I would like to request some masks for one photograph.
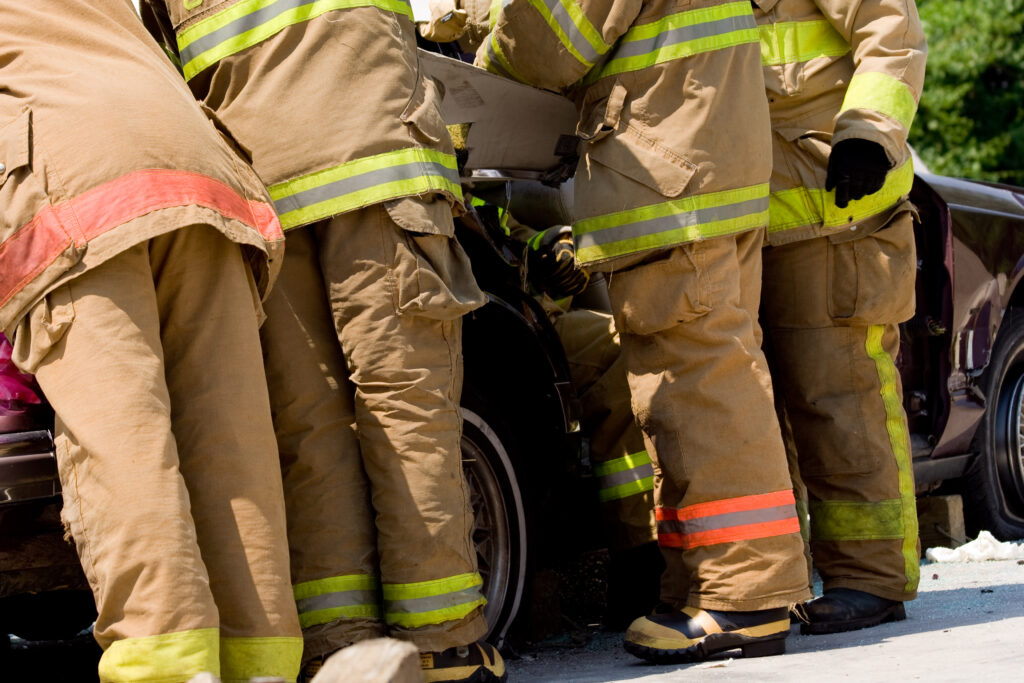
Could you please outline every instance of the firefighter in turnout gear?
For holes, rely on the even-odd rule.
[[[912,207],[907,199],[914,175],[906,140],[923,86],[926,53],[925,38],[913,0],[754,0],[772,127],[774,161],[761,314],[776,387],[792,428],[796,475],[808,491],[811,556],[823,580],[824,595],[798,608],[805,634],[847,631],[905,617],[903,602],[917,596],[919,549],[910,443],[896,358],[899,344],[898,324],[913,316],[916,263]]]
[[[280,282],[267,304],[268,321],[262,333],[269,388],[283,469],[294,593],[305,638],[304,663],[309,674],[324,657],[347,644],[384,634],[411,641],[420,649],[426,680],[501,680],[505,674],[500,654],[485,642],[484,597],[471,533],[473,517],[460,461],[461,316],[485,303],[466,256],[455,239],[452,212],[462,199],[456,160],[439,112],[440,88],[420,72],[409,4],[385,0],[348,3],[235,0],[187,3],[146,0],[143,18],[177,58],[188,84],[252,158],[253,167],[267,185],[288,238]]]
[[[63,499],[62,520],[72,537],[98,608],[93,634],[104,650],[98,666],[101,682],[184,681],[202,673],[235,682],[263,676],[295,680],[303,643],[290,585],[284,501],[259,341],[260,302],[279,266],[284,237],[263,185],[204,115],[164,54],[145,32],[130,4],[121,0],[0,0],[0,328],[12,341],[14,362],[35,377],[55,411],[54,443]]]
[[[576,305],[575,300],[590,284],[590,274],[575,261],[575,250],[569,225],[554,225],[538,231],[522,224],[505,211],[472,196],[471,202],[484,221],[493,218],[510,240],[513,251],[523,254],[520,267],[525,269],[525,283],[547,313],[565,352],[573,385],[581,404],[581,427],[588,444],[587,451],[597,483],[605,539],[609,551],[606,626],[626,628],[639,607],[654,607],[658,600],[658,579],[665,565],[657,546],[653,504],[654,470],[632,412],[629,387],[620,338],[610,313]]]
[[[757,318],[771,161],[767,104],[764,100],[757,29],[749,1],[697,0],[685,3],[633,0],[512,0],[500,10],[476,60],[494,73],[573,96],[580,111],[578,134],[583,139],[574,192],[576,257],[588,269],[606,272],[616,328],[620,335],[634,411],[655,469],[655,497],[658,538],[668,565],[662,581],[662,598],[670,608],[636,620],[626,632],[627,650],[654,661],[700,658],[739,647],[749,656],[782,653],[789,628],[788,606],[809,597],[799,524]]]

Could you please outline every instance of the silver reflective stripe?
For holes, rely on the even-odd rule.
[[[276,16],[299,7],[315,4],[318,0],[278,0],[266,6],[244,15],[223,27],[199,38],[180,50],[180,55],[184,64],[189,62],[197,56],[225,41],[274,19]]]
[[[675,533],[687,535],[708,531],[768,522],[780,521],[795,517],[795,508],[793,504],[777,506],[747,511],[725,513],[683,521],[665,520],[659,520],[657,524],[658,534],[670,534]]]
[[[187,63],[199,55],[227,40],[231,39],[268,22],[285,13],[301,7],[317,4],[318,0],[277,0],[265,6],[242,16],[221,28],[197,39],[180,50],[180,55],[183,63]],[[397,0],[407,4],[409,0]]]
[[[693,25],[676,28],[659,34],[654,37],[620,43],[613,55],[612,59],[618,59],[638,56],[654,53],[665,47],[702,38],[710,37],[740,30],[757,28],[752,15],[731,17]]]
[[[644,464],[628,469],[619,472],[601,476],[600,479],[602,488],[611,488],[623,484],[630,483],[654,476],[653,464],[649,462]]]
[[[507,71],[498,56],[494,48],[493,41],[496,37],[492,33],[486,41],[487,64],[487,68],[491,71],[511,80],[519,80]]]
[[[381,185],[398,181],[411,181],[427,176],[442,176],[457,186],[460,182],[457,170],[450,169],[440,163],[425,161],[418,161],[409,163],[378,169],[325,184],[276,199],[273,203],[278,214],[284,214],[326,201],[363,191]]]
[[[730,204],[687,211],[588,232],[576,237],[577,248],[582,249],[586,247],[596,246],[663,233],[682,228],[698,226],[720,221],[731,220],[767,211],[769,204],[768,196]]]
[[[563,4],[557,0],[543,0],[545,4],[551,12],[553,18],[568,38],[571,44],[588,63],[591,67],[603,54],[596,51],[577,26]],[[565,0],[570,3],[577,0]]]
[[[385,600],[385,612],[390,613],[421,614],[458,606],[481,600],[483,595],[478,585],[465,589],[436,596],[390,600]]]
[[[376,591],[362,590],[352,590],[324,594],[301,599],[296,601],[297,609],[300,614],[321,610],[334,608],[371,605],[379,605],[379,595]]]

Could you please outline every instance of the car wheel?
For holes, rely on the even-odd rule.
[[[479,569],[484,581],[484,594],[488,602],[483,611],[488,624],[487,640],[500,648],[518,610],[526,580],[527,542],[525,509],[506,440],[499,433],[503,426],[463,406],[462,459],[474,517],[472,536],[477,553]]]
[[[974,534],[982,530],[989,530],[1000,540],[1014,540],[1024,538],[1024,312],[1010,310],[1001,324],[991,360],[982,380],[982,385],[987,401],[986,412],[975,438],[977,456],[966,474],[965,512],[969,529]]]

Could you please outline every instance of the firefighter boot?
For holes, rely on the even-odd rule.
[[[423,652],[420,656],[425,683],[498,683],[506,680],[506,673],[503,659],[497,649],[482,640],[468,645],[449,648],[441,652]]]
[[[797,607],[801,619],[801,634],[825,634],[851,631],[906,619],[905,607],[902,602],[879,597],[866,592],[845,588],[836,588],[825,591],[823,595]]]
[[[746,658],[781,654],[785,652],[785,642],[790,626],[787,608],[739,612],[730,612],[686,607],[681,611],[658,613],[636,619],[626,632],[624,648],[635,656],[652,662],[665,663],[704,660],[717,653],[739,648]]]

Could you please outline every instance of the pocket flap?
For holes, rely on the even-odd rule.
[[[0,187],[4,184],[13,170],[30,165],[30,148],[31,110],[26,108],[19,116],[0,129],[0,181]]]
[[[432,78],[421,76],[417,85],[405,109],[400,116],[401,121],[412,126],[423,138],[432,143],[439,143],[447,133],[444,122],[440,113],[440,105],[444,94],[437,81]]]
[[[587,153],[590,159],[598,162],[668,197],[675,197],[681,194],[697,170],[696,165],[644,135],[632,124],[620,132],[590,145]]]

